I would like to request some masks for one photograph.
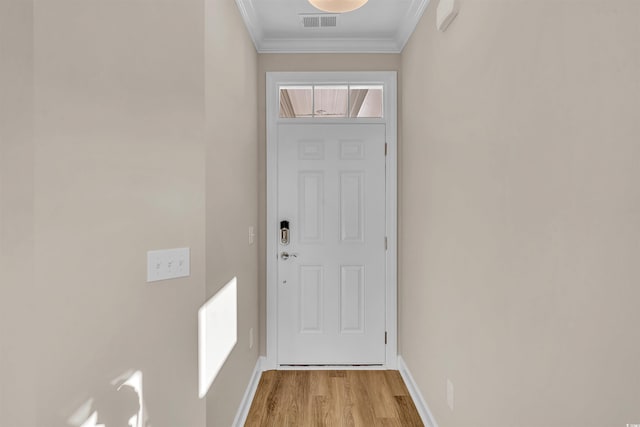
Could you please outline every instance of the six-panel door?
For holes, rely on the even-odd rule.
[[[290,227],[290,244],[278,244],[278,365],[316,365],[385,364],[385,332],[385,124],[281,124],[278,128],[278,222],[288,220]],[[283,252],[290,256],[286,259],[281,256]]]

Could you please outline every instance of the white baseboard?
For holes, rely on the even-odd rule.
[[[244,426],[255,394],[259,383],[265,361],[265,357],[260,356],[257,360],[253,372],[246,390],[235,417],[233,424],[234,427],[240,427]]]
[[[404,360],[401,356],[398,356],[398,369],[404,381],[422,420],[426,427],[438,427],[434,417],[427,405]]]

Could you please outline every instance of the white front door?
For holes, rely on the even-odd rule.
[[[385,124],[279,124],[278,129],[278,224],[285,220],[289,226],[289,244],[278,241],[277,329],[278,365],[385,365],[385,280],[386,275],[385,220]]]

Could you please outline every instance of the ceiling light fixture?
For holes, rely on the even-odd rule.
[[[318,9],[325,12],[334,13],[343,13],[352,11],[357,9],[361,7],[366,4],[368,0],[309,0],[309,3]]]

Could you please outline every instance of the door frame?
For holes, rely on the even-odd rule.
[[[397,369],[397,74],[394,70],[382,72],[266,72],[266,159],[267,163],[266,226],[266,354],[263,369],[288,369],[278,367],[277,349],[278,297],[277,270],[278,252],[277,207],[278,193],[277,189],[278,127],[282,123],[301,124],[355,124],[380,123],[385,124],[387,149],[386,162],[386,233],[387,239],[385,293],[386,312],[385,317],[387,340],[385,351],[385,363],[380,369]],[[383,85],[384,118],[380,119],[359,118],[283,119],[279,118],[278,88],[282,85],[328,83],[379,84]],[[301,366],[293,369],[303,369]]]

